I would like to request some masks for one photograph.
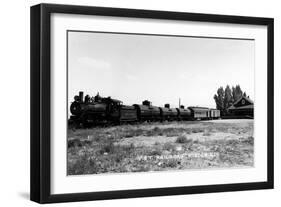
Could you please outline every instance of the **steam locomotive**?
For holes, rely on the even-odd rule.
[[[70,111],[72,115],[70,116],[70,120],[78,124],[82,124],[84,127],[88,127],[94,124],[101,123],[111,123],[120,124],[126,122],[126,123],[148,121],[154,121],[193,120],[216,119],[220,118],[220,111],[216,109],[211,109],[204,107],[190,107],[186,108],[182,105],[178,108],[171,108],[169,104],[165,104],[164,107],[153,106],[151,102],[147,100],[143,101],[142,104],[135,104],[131,106],[123,105],[122,101],[114,99],[110,97],[102,97],[98,94],[92,98],[88,95],[84,96],[83,92],[79,92],[79,95],[74,96],[74,100],[70,106]]]

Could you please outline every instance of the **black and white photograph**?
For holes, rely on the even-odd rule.
[[[93,174],[124,173],[147,173],[159,171],[212,170],[251,168],[255,167],[255,132],[254,128],[255,90],[255,39],[171,35],[67,30],[67,168],[67,176]]]
[[[159,10],[54,4],[39,4],[31,7],[30,55],[31,59],[30,76],[31,89],[30,184],[31,200],[40,203],[47,203],[148,197],[268,189],[274,188],[274,73],[274,18],[247,16],[236,16],[226,12],[219,14],[166,10]]]

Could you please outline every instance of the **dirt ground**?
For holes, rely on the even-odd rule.
[[[254,167],[254,137],[253,120],[246,119],[232,120],[195,121],[139,123],[140,124],[114,126],[108,127],[96,127],[89,129],[68,129],[68,175],[92,174],[103,173],[140,172],[192,169],[220,168],[241,167]]]

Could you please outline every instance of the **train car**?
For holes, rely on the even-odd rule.
[[[214,109],[210,109],[210,118],[213,119],[219,119],[220,117],[220,110]]]
[[[127,122],[129,123],[139,121],[162,121],[169,120],[167,121],[178,120],[201,120],[216,119],[220,118],[220,111],[216,109],[211,109],[204,107],[192,107],[184,108],[184,106],[180,106],[179,108],[170,108],[170,104],[165,104],[164,107],[153,106],[151,102],[147,100],[143,101],[142,104],[134,104],[133,106],[123,105],[122,101],[108,97],[102,97],[98,94],[94,97],[90,97],[89,95],[83,96],[83,92],[79,92],[79,95],[74,96],[74,101],[71,103],[70,108],[71,115],[70,118],[70,122],[74,122],[80,125],[81,123],[86,127],[90,126],[94,124],[103,123],[120,123]]]
[[[137,112],[137,111],[134,106],[130,106],[122,105],[121,106],[119,110],[118,116],[116,120],[119,120],[117,121],[121,123],[124,122],[133,122],[138,121]]]
[[[192,119],[196,120],[200,120],[209,119],[210,115],[209,114],[209,108],[203,107],[189,107],[187,108],[191,111],[191,115]]]
[[[107,120],[108,122],[117,123],[134,122],[138,120],[137,114],[137,110],[133,106],[129,106],[121,104],[117,104],[119,105],[114,105],[110,107],[109,108]]]
[[[153,106],[152,107],[152,103],[146,100],[144,101],[143,101],[142,105],[140,104],[135,104],[133,105],[135,108],[137,112],[137,116],[139,121],[154,121],[161,120],[160,110],[159,107]]]
[[[87,127],[99,123],[114,123],[129,122],[133,122],[138,120],[137,114],[137,110],[132,106],[127,106],[122,104],[122,102],[116,99],[112,99],[111,97],[103,98],[98,95],[92,98],[87,97],[83,98],[83,92],[79,92],[79,96],[75,96],[74,101],[70,106],[70,111],[72,115],[71,120],[78,123],[82,123],[84,127]]]
[[[89,99],[89,96],[86,96],[84,100],[84,97],[83,92],[79,92],[79,96],[75,96],[74,98],[74,102],[71,103],[70,107],[70,111],[72,115],[70,118],[71,118],[71,120],[76,122],[83,123],[84,126],[87,126],[95,122],[97,122],[108,119],[108,109],[109,107],[107,101],[102,101],[96,102]]]
[[[180,108],[175,109],[178,111],[178,119],[181,120],[191,120],[192,117],[191,110],[187,108],[184,108],[183,104],[182,106],[181,104]]]
[[[160,107],[159,106],[161,119],[162,121],[167,120],[169,121],[176,120],[178,119],[178,112],[176,108],[170,108],[170,105],[169,104],[165,104],[164,107]]]

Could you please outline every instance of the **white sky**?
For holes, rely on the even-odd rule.
[[[68,32],[68,103],[72,102],[75,94],[76,96],[80,90],[92,96],[99,92],[101,96],[109,96],[121,100],[125,104],[130,105],[136,103],[140,103],[146,99],[152,101],[153,105],[162,106],[166,103],[170,103],[173,107],[178,106],[179,97],[181,99],[181,103],[186,106],[197,106],[215,107],[214,95],[220,86],[233,85],[240,84],[241,88],[254,100],[254,40],[235,40],[225,39],[181,37],[119,34],[84,32]]]

